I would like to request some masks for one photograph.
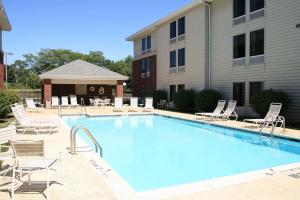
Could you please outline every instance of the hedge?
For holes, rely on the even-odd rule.
[[[217,104],[217,102],[221,99],[221,95],[218,91],[210,89],[206,89],[201,91],[196,94],[195,101],[196,109],[199,110],[206,112],[212,112],[215,108]]]

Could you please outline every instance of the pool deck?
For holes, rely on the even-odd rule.
[[[64,160],[65,176],[65,184],[61,185],[61,179],[59,174],[55,170],[51,174],[51,179],[56,181],[50,187],[50,199],[68,199],[72,200],[87,199],[91,200],[102,199],[170,199],[183,200],[187,199],[220,200],[246,199],[257,200],[293,200],[299,198],[300,194],[300,165],[294,165],[257,178],[249,178],[250,174],[247,181],[237,181],[241,177],[234,179],[227,179],[227,182],[217,180],[200,184],[195,184],[192,188],[194,192],[187,192],[178,188],[174,187],[174,193],[170,194],[166,191],[157,192],[154,194],[149,193],[145,195],[131,195],[120,197],[120,195],[116,195],[104,179],[107,179],[108,173],[96,169],[92,162],[83,154],[72,155],[68,152],[69,142],[68,130],[62,126],[58,132],[51,135],[25,135],[19,134],[17,139],[44,139],[46,145],[45,150],[48,155],[56,154],[62,152]],[[114,113],[112,107],[104,107],[100,108],[88,107],[86,112],[91,115],[103,115],[120,114],[127,115],[127,111]],[[11,177],[0,177],[0,200],[11,199],[8,190],[10,187]],[[195,120],[195,115],[159,110],[153,110],[153,113],[186,119]],[[205,123],[209,123],[238,128],[245,128],[244,123],[235,121],[205,121]],[[39,193],[27,194],[17,193],[15,199],[33,200],[46,199],[43,195]],[[300,139],[300,131],[296,130],[286,129],[286,133],[281,133],[280,129],[276,130],[276,134]],[[42,113],[29,113],[34,117],[47,117],[57,113],[57,109],[50,109]],[[79,114],[81,109],[63,109],[62,114]],[[44,180],[44,174],[32,176],[32,180]],[[44,184],[37,183],[36,187],[44,189]],[[252,127],[246,129],[257,131],[260,129]],[[20,187],[19,191],[26,190],[26,188]],[[121,191],[123,186],[116,185]]]

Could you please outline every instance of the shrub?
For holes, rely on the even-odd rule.
[[[0,92],[0,118],[3,118],[7,116],[11,111],[10,107],[11,105],[20,101],[20,99],[16,93],[10,91],[6,91],[4,90]]]
[[[194,90],[181,90],[176,93],[175,93],[173,98],[174,102],[175,105],[177,109],[182,110],[186,110],[193,109],[195,105],[194,102],[195,94]]]
[[[210,112],[214,110],[216,106],[218,101],[221,99],[221,95],[218,91],[210,89],[206,89],[201,91],[196,94],[195,101],[196,109],[199,110],[206,112]]]
[[[251,100],[250,98],[250,102],[255,111],[261,116],[265,116],[268,111],[269,108],[271,103],[274,102],[278,103],[282,103],[281,115],[282,114],[283,116],[286,112],[288,108],[289,103],[289,99],[287,94],[285,92],[278,90],[268,89],[270,90],[264,90],[260,92],[254,97]]]
[[[167,100],[168,98],[167,92],[164,90],[156,90],[158,91],[154,91],[152,94],[154,106],[157,107],[157,103],[161,100]]]

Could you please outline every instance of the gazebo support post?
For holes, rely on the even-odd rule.
[[[124,96],[123,81],[117,81],[116,90],[116,97],[123,97]]]
[[[46,108],[50,108],[51,107],[51,103],[48,102],[51,102],[52,96],[52,86],[51,79],[45,79],[44,82],[44,101]]]

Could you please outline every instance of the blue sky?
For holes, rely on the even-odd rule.
[[[9,63],[21,58],[23,54],[30,53],[36,53],[42,48],[63,48],[85,53],[96,50],[101,50],[107,58],[115,60],[121,59],[132,54],[132,43],[125,41],[126,37],[144,27],[186,4],[192,0],[108,0],[29,0],[3,0],[4,5],[13,28],[12,32],[5,32],[3,35],[3,50],[12,52],[16,55],[9,57]]]

